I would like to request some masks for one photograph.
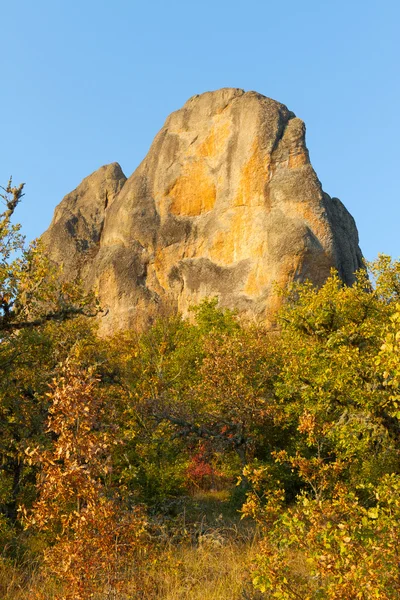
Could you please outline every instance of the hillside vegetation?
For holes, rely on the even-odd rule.
[[[27,248],[10,220],[23,191],[9,184],[4,195],[8,208],[0,218],[0,424],[0,546],[0,597],[5,600],[35,599],[231,599],[395,599],[400,597],[399,555],[400,535],[399,412],[400,408],[400,264],[383,255],[365,271],[360,271],[354,287],[345,287],[335,272],[319,290],[305,282],[280,292],[285,298],[276,329],[265,329],[262,323],[243,322],[235,313],[218,309],[216,299],[209,299],[193,309],[191,321],[178,317],[159,319],[146,333],[125,332],[106,339],[97,337],[95,315],[101,313],[94,297],[84,295],[77,284],[64,286],[38,245]]]

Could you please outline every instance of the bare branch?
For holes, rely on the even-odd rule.
[[[67,307],[61,310],[50,312],[38,318],[31,321],[14,321],[10,320],[10,312],[8,315],[0,316],[0,332],[10,332],[37,327],[42,325],[50,321],[63,321],[78,316],[95,317],[102,311],[99,309],[92,311],[88,311],[87,309],[80,307]]]
[[[4,214],[5,219],[10,219],[15,210],[16,207],[21,200],[24,195],[23,190],[26,183],[21,183],[19,186],[15,187],[12,186],[12,177],[10,177],[6,188],[0,186],[0,187],[5,193],[0,195],[6,202],[7,210]]]

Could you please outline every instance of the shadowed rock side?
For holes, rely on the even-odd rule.
[[[305,141],[305,124],[283,105],[259,94],[238,89],[223,89],[191,98],[182,108],[169,116],[140,166],[127,181],[117,163],[102,168],[88,178],[57,207],[53,221],[43,238],[54,260],[64,264],[65,278],[80,275],[88,287],[95,286],[108,313],[100,322],[104,333],[123,328],[141,327],[151,316],[165,310],[187,313],[189,306],[208,296],[219,296],[220,304],[263,319],[273,315],[279,302],[273,290],[274,282],[285,286],[289,281],[309,279],[320,285],[334,266],[348,285],[354,281],[354,273],[363,263],[354,219],[338,199],[332,199],[325,193],[310,163]]]
[[[53,219],[48,230],[43,234],[42,239],[44,243],[49,250],[51,258],[58,264],[63,265],[64,276],[68,279],[73,279],[78,276],[82,278],[89,287],[93,282],[93,262],[98,250],[104,223],[104,218],[106,211],[122,188],[126,180],[125,176],[117,162],[102,167],[97,171],[83,180],[79,186],[65,197],[55,210]]]

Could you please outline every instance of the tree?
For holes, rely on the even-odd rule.
[[[399,484],[400,462],[398,391],[399,386],[398,317],[396,303],[400,272],[399,265],[381,257],[373,267],[376,283],[373,289],[364,272],[359,273],[357,283],[351,288],[345,287],[335,273],[319,290],[309,284],[295,285],[280,316],[283,328],[280,342],[284,360],[273,388],[281,414],[280,420],[284,428],[290,428],[294,434],[285,448],[271,452],[270,461],[246,469],[246,474],[254,486],[244,508],[244,513],[253,515],[265,531],[254,579],[255,586],[262,591],[274,590],[274,597],[283,599],[352,598],[397,598],[400,584],[397,563],[398,536],[400,512],[396,497]],[[290,481],[296,478],[298,494],[294,500],[288,492]]]
[[[6,205],[6,210],[0,214],[0,334],[3,346],[10,336],[23,329],[38,327],[49,321],[61,321],[81,315],[92,316],[98,314],[99,308],[93,295],[84,295],[76,282],[69,284],[60,281],[60,273],[56,266],[50,262],[38,241],[26,247],[24,238],[20,233],[21,225],[13,225],[11,221],[15,210],[23,196],[24,183],[14,188],[11,177],[6,188],[2,188],[4,193],[0,195]]]
[[[116,425],[111,423],[105,396],[98,387],[99,381],[91,372],[77,371],[67,365],[62,376],[52,384],[50,393],[51,403],[47,425],[47,430],[53,441],[48,449],[26,448],[29,461],[39,466],[37,485],[38,497],[30,511],[23,511],[26,525],[47,534],[47,547],[44,552],[44,560],[48,570],[63,584],[63,590],[59,597],[63,600],[88,600],[97,592],[107,589],[109,598],[123,592],[128,582],[124,579],[127,575],[129,565],[132,574],[139,547],[143,548],[144,517],[140,510],[126,507],[117,489],[109,485],[112,462],[111,451],[113,444],[118,443],[118,431]]]
[[[29,504],[35,498],[35,467],[27,464],[25,450],[28,445],[41,445],[46,443],[45,428],[49,405],[49,399],[46,393],[53,378],[58,376],[65,360],[80,362],[84,367],[89,362],[104,360],[100,348],[95,356],[93,349],[97,346],[93,320],[81,317],[59,323],[54,321],[40,327],[23,329],[8,342],[8,349],[3,354],[12,358],[3,366],[0,381],[0,510],[13,524],[17,519],[17,505],[21,503]]]
[[[44,390],[57,369],[57,363],[66,357],[74,344],[85,335],[92,336],[91,327],[81,323],[77,329],[63,325],[77,318],[98,314],[99,308],[93,295],[83,293],[78,282],[66,283],[61,281],[59,270],[46,256],[39,241],[27,246],[19,225],[11,223],[14,213],[23,196],[24,184],[14,187],[11,177],[1,196],[6,208],[0,215],[0,423],[2,435],[0,441],[0,512],[15,523],[18,500],[32,496],[33,469],[27,467],[24,460],[24,449],[28,439],[38,442],[42,434],[48,403],[44,395]],[[51,326],[60,325],[59,330]]]

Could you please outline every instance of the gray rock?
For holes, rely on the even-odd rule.
[[[89,177],[57,207],[52,223],[43,238],[53,259],[63,266],[66,279],[80,275],[88,287],[95,287],[108,314],[101,321],[102,332],[106,334],[118,329],[143,327],[155,314],[180,311],[186,315],[190,306],[207,297],[218,296],[220,304],[266,321],[272,319],[281,301],[274,292],[274,282],[284,286],[292,281],[309,279],[320,286],[335,266],[346,284],[353,284],[355,271],[363,265],[354,220],[339,200],[330,198],[323,190],[310,161],[305,142],[305,124],[283,105],[259,94],[238,89],[222,89],[190,98],[182,108],[169,116],[142,163],[127,181],[117,163],[103,167]]]

